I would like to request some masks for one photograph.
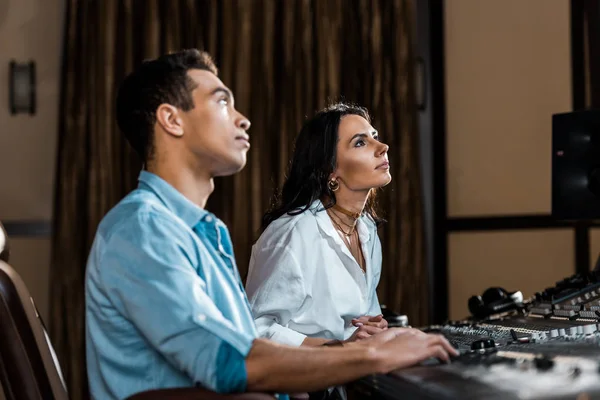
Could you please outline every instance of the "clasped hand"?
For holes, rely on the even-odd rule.
[[[345,341],[348,342],[362,340],[388,329],[388,324],[381,314],[376,316],[363,316],[352,319],[352,324],[357,328],[350,337]]]

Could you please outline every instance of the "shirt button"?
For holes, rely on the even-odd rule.
[[[207,217],[206,215],[205,221],[210,223],[211,222],[213,221],[213,217],[209,215]]]
[[[206,315],[202,314],[198,314],[197,317],[198,322],[205,322],[207,318]]]

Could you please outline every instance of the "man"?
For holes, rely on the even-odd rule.
[[[249,121],[235,109],[233,95],[217,76],[216,68],[207,53],[188,50],[147,62],[123,81],[117,100],[117,121],[128,140],[144,161],[147,170],[141,172],[138,187],[107,214],[99,226],[87,265],[86,290],[87,365],[92,396],[99,399],[121,399],[138,392],[158,388],[202,386],[220,392],[264,391],[269,392],[300,392],[322,389],[377,372],[384,373],[434,357],[447,361],[456,352],[445,339],[410,329],[388,329],[365,340],[334,347],[301,348],[289,347],[258,338],[234,258],[229,234],[223,223],[203,208],[214,187],[213,178],[234,174],[244,167],[249,146]]]

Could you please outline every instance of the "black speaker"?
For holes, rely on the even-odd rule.
[[[552,216],[558,219],[571,220],[583,220],[600,219],[600,110],[584,110],[574,112],[555,114],[552,120]]]

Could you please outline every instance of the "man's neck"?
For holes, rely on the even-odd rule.
[[[214,182],[212,177],[207,173],[199,173],[188,168],[182,168],[180,164],[176,166],[165,163],[148,164],[147,171],[155,174],[167,182],[182,194],[189,200],[198,205],[199,207],[204,208],[209,197],[214,189]]]

